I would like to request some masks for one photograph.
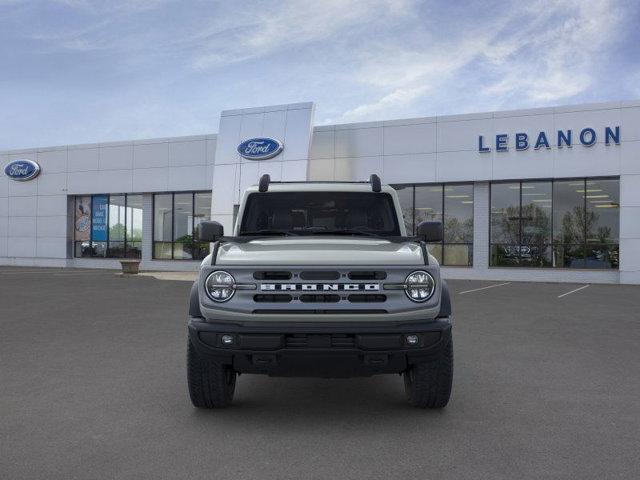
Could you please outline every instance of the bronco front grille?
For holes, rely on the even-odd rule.
[[[252,272],[253,278],[258,281],[252,296],[254,303],[265,304],[285,303],[294,308],[294,304],[306,308],[299,308],[295,311],[309,313],[329,313],[339,313],[341,307],[349,311],[366,309],[366,305],[355,306],[359,304],[384,304],[387,300],[387,295],[382,286],[383,280],[387,279],[387,272],[381,270],[361,269],[355,269],[351,267],[343,270],[319,269],[267,270],[257,270]]]

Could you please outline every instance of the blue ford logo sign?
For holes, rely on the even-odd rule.
[[[251,160],[262,160],[274,157],[280,153],[283,149],[283,144],[278,140],[270,138],[253,138],[245,141],[240,144],[237,149],[238,153],[244,158]]]
[[[4,171],[7,176],[13,180],[20,181],[27,181],[37,177],[41,170],[39,164],[31,160],[25,159],[13,161],[6,165]]]

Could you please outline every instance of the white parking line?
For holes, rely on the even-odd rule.
[[[489,289],[493,288],[510,284],[512,282],[504,282],[506,283],[495,284],[479,288],[469,290],[465,291],[459,293],[460,295],[473,292]]]
[[[573,290],[560,295],[556,298],[561,298],[584,289],[590,286],[588,284]]]

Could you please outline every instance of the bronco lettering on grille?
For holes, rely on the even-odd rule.
[[[260,289],[263,291],[379,291],[379,284],[373,283],[342,283],[326,284],[304,283],[280,283],[276,284],[272,283],[261,284]]]

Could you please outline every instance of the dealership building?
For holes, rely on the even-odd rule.
[[[243,190],[268,172],[275,181],[362,181],[374,172],[397,189],[409,235],[422,220],[441,220],[444,225],[444,240],[429,247],[442,264],[445,278],[640,284],[640,100],[609,103],[315,126],[313,102],[223,111],[217,134],[26,149],[0,152],[0,265],[118,268],[120,258],[140,258],[142,270],[195,270],[210,248],[196,241],[199,222],[212,218],[221,222],[230,233]],[[244,157],[239,146],[250,140],[273,142],[280,147],[271,158],[259,160]]]

